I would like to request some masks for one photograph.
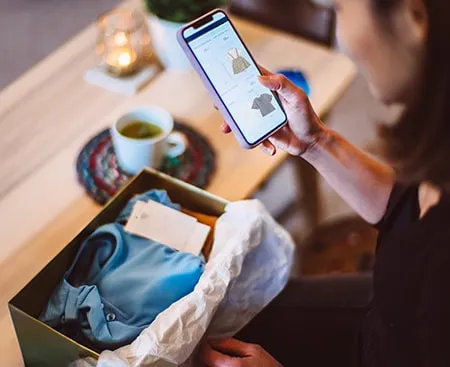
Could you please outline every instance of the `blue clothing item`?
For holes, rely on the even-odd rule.
[[[162,244],[127,233],[119,222],[101,226],[82,244],[72,265],[52,294],[46,307],[40,316],[40,320],[81,342],[90,344],[96,349],[113,349],[130,343],[155,319],[158,314],[166,309],[173,303],[193,291],[204,269],[204,260],[200,257],[191,254],[178,252]],[[132,198],[116,220],[126,222],[136,201],[154,200],[177,209],[180,207],[171,203],[165,191],[154,191]]]
[[[307,79],[304,73],[301,71],[297,69],[286,69],[282,70],[278,70],[277,72],[283,75],[297,86],[301,88],[308,95],[306,96],[310,96],[311,92],[310,84],[309,84]]]

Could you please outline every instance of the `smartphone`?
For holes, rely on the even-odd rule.
[[[180,29],[177,36],[180,44],[194,68],[200,76],[215,104],[224,117],[240,144],[245,148],[249,149],[258,145],[281,128],[287,123],[287,116],[276,94],[259,83],[258,78],[261,74],[257,64],[234,27],[227,14],[222,9],[217,9],[197,19]]]

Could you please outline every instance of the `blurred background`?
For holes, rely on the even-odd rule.
[[[0,89],[4,88],[34,65],[51,53],[88,25],[96,20],[98,15],[112,9],[121,2],[116,0],[0,0]],[[307,38],[331,48],[337,48],[334,36],[334,21],[329,12],[316,14],[314,4],[307,0],[235,0],[230,2],[234,13],[282,30]],[[326,117],[326,123],[334,129],[341,133],[355,145],[366,150],[371,150],[375,140],[375,122],[390,118],[390,113],[372,98],[362,77],[358,76],[351,86]],[[296,196],[297,190],[302,190],[301,186],[295,184],[295,168],[288,160],[261,189],[257,195],[295,236],[300,245],[308,242],[306,239],[310,234],[304,212],[299,208],[283,213]],[[323,233],[331,231],[332,235],[338,231],[343,239],[355,238],[354,222],[360,223],[351,209],[320,179],[321,208],[319,222],[321,226],[318,231]]]

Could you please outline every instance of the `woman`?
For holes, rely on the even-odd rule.
[[[395,169],[376,162],[325,126],[314,112],[305,94],[282,76],[267,73],[259,81],[280,95],[289,118],[289,125],[263,144],[263,150],[272,156],[280,148],[311,163],[336,191],[367,221],[378,226],[380,233],[373,282],[373,297],[363,319],[349,317],[355,308],[348,304],[335,309],[335,317],[322,309],[311,314],[309,325],[303,312],[308,312],[305,304],[295,309],[295,290],[291,285],[243,332],[244,338],[265,341],[263,346],[271,352],[271,345],[280,344],[273,357],[261,347],[234,339],[205,343],[201,351],[201,358],[207,366],[280,366],[280,362],[296,366],[319,366],[311,356],[311,349],[317,350],[317,361],[322,361],[339,338],[329,341],[328,334],[339,335],[337,328],[360,321],[355,354],[357,366],[371,367],[402,366],[450,366],[450,181],[450,43],[447,39],[450,29],[450,2],[443,0],[334,0],[338,21],[338,35],[341,44],[358,65],[369,83],[373,94],[387,104],[399,103],[405,106],[402,118],[396,125],[381,129],[381,136],[385,146],[386,157]],[[322,341],[312,332],[311,323],[324,334]],[[348,366],[347,362],[335,359],[329,365]],[[307,295],[298,295],[298,299],[308,302]],[[258,329],[259,336],[252,334],[252,328]],[[224,133],[230,131],[227,126],[223,126]],[[308,287],[298,287],[300,293]]]

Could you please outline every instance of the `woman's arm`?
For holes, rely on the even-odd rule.
[[[275,155],[277,149],[283,150],[294,156],[301,156],[315,167],[318,171],[337,192],[368,222],[374,224],[380,221],[385,213],[394,181],[394,173],[392,169],[373,159],[353,146],[338,134],[329,129],[320,119],[313,109],[308,98],[302,89],[296,86],[282,75],[273,74],[261,67],[264,75],[258,79],[264,86],[278,93],[288,118],[288,125],[279,130],[267,140],[261,144],[261,148],[269,155]],[[221,127],[224,133],[232,132],[226,123]]]
[[[261,77],[260,81],[264,86],[277,92],[288,116],[289,124],[263,143],[263,149],[269,154],[275,154],[277,148],[284,150],[293,155],[300,155],[316,168],[326,180],[347,202],[357,212],[368,222],[374,224],[381,220],[386,210],[394,180],[394,174],[391,168],[373,159],[352,145],[338,134],[330,129],[322,122],[313,109],[308,98],[304,92],[283,76],[272,74],[263,68],[265,76]]]
[[[377,161],[352,145],[336,132],[326,127],[322,127],[322,132],[318,134],[314,143],[309,146],[302,156],[305,160],[315,167],[318,171],[339,195],[357,212],[368,222],[372,224],[378,223],[385,213],[394,182],[394,173],[392,168]]]

